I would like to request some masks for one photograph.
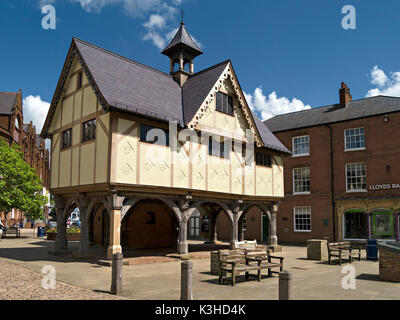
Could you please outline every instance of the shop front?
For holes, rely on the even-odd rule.
[[[338,218],[337,238],[340,240],[350,240],[357,241],[371,239],[375,239],[379,241],[399,241],[399,230],[400,226],[399,219],[399,200],[387,199],[389,200],[375,200],[343,201],[336,203],[336,210]]]

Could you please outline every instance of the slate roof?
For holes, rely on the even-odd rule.
[[[201,50],[196,44],[185,28],[185,24],[182,22],[180,27],[178,31],[174,37],[164,50],[163,49],[162,54],[169,56],[174,51],[179,48],[185,49],[192,53],[194,58],[195,57],[203,53]]]
[[[116,54],[74,37],[71,45],[75,44],[94,82],[109,108],[140,115],[163,121],[177,121],[180,126],[184,127],[190,122],[229,63],[229,59],[214,66],[189,76],[182,89],[171,75],[165,73]],[[257,118],[255,122],[260,135],[266,147],[282,152],[290,153],[273,135],[254,114],[253,117]],[[57,101],[53,98],[52,104],[42,132],[42,138],[46,135]]]
[[[344,107],[342,107],[338,104],[301,111],[279,115],[265,121],[264,123],[272,132],[276,132],[302,128],[350,120],[393,112],[400,111],[400,98],[384,96],[377,96],[374,97],[351,101]]]
[[[182,99],[184,107],[184,125],[188,124],[193,118],[201,105],[212,89],[215,84],[218,80],[222,73],[230,62],[231,61],[227,60],[210,68],[206,69],[195,74],[189,77],[185,83],[182,88]]]
[[[181,89],[177,82],[169,75],[111,52],[78,39],[74,38],[75,43],[90,71],[98,87],[109,106],[122,110],[140,114],[159,119],[170,121],[182,121],[182,108]]]
[[[0,114],[11,115],[12,113],[12,108],[14,107],[18,93],[8,93],[0,92]]]

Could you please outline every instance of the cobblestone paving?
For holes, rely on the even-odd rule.
[[[117,297],[110,294],[94,292],[94,291],[74,286],[58,281],[56,283],[56,288],[47,290],[42,288],[42,280],[44,275],[40,274],[14,264],[1,260],[0,261],[0,300],[115,300],[126,299],[121,297]]]

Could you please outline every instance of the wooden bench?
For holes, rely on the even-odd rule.
[[[284,257],[272,256],[270,253],[269,247],[267,250],[262,250],[246,251],[246,255],[247,259],[251,262],[253,261],[257,262],[259,266],[263,267],[263,269],[268,269],[268,276],[272,277],[272,273],[276,273],[278,274],[283,271],[283,263]],[[279,271],[275,271],[271,270],[274,268],[279,268]],[[271,260],[279,260],[279,262],[274,262]]]
[[[358,260],[361,261],[361,248],[352,248],[351,244],[347,241],[342,241],[344,242],[327,243],[328,251],[328,261],[330,265],[333,257],[337,257],[339,261],[339,265],[341,265],[343,259],[349,261],[347,262],[352,263],[354,253],[356,256],[358,250]]]
[[[5,227],[3,230],[2,238],[4,238],[8,235],[6,234],[15,234],[17,238],[20,237],[20,229],[17,227]]]
[[[222,284],[224,276],[228,276],[230,273],[231,283],[234,287],[236,280],[236,276],[243,272],[248,280],[251,271],[257,271],[257,280],[261,282],[261,271],[268,269],[268,276],[272,276],[271,268],[279,267],[281,271],[283,267],[283,258],[270,256],[267,250],[249,251],[241,249],[237,249],[233,250],[218,250],[219,268],[219,283]],[[276,263],[270,262],[272,258],[280,259],[280,263]]]
[[[235,241],[233,250],[234,249],[252,250],[265,250],[263,251],[270,250],[270,249],[268,246],[264,245],[259,245],[256,240],[252,241],[244,240],[246,241]]]

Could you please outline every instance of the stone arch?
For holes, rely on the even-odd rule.
[[[177,211],[177,205],[173,202],[163,199],[151,198],[131,199],[125,200],[123,207],[127,207],[132,204],[128,210],[124,209],[124,214],[121,220],[121,243],[124,248],[138,249],[151,248],[170,248],[175,247],[177,243],[179,222],[181,221],[180,212]]]

